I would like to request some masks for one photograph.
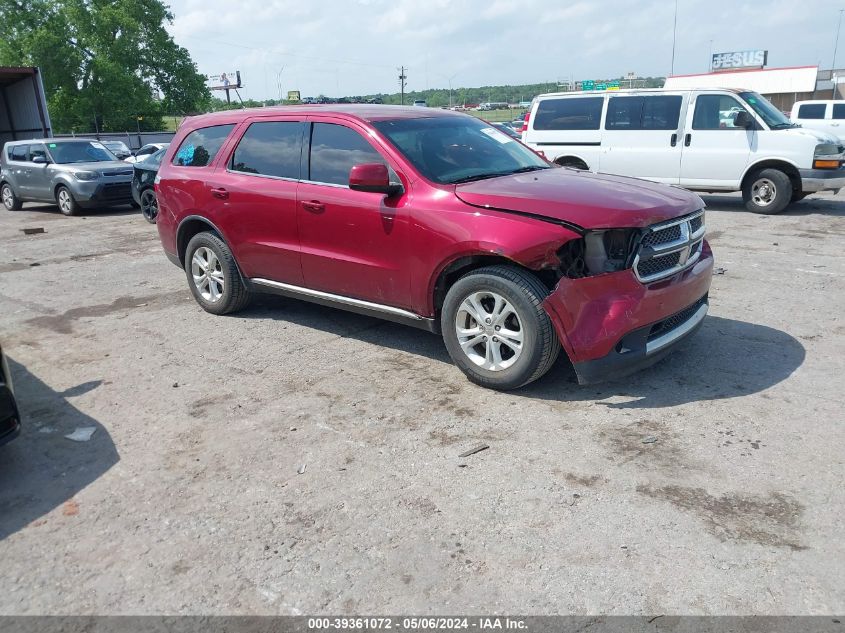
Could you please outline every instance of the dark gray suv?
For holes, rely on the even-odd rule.
[[[7,210],[18,210],[23,202],[55,202],[64,215],[73,215],[82,208],[131,204],[135,204],[131,195],[132,166],[117,159],[100,141],[84,139],[40,139],[6,143],[0,156],[0,197]]]

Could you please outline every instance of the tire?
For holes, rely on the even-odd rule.
[[[16,211],[22,209],[22,202],[16,195],[14,191],[8,183],[4,183],[0,189],[0,197],[7,210],[12,211]]]
[[[792,199],[793,193],[792,182],[786,174],[777,169],[767,168],[751,174],[743,186],[742,191],[743,198],[746,208],[754,213],[767,214],[776,214],[783,211]]]
[[[246,306],[250,298],[249,290],[245,286],[234,258],[228,246],[217,234],[210,232],[201,232],[191,239],[186,249],[184,265],[189,287],[195,299],[203,309],[210,313],[220,315],[236,312]],[[211,275],[204,274],[209,270],[213,271]]]
[[[499,390],[512,390],[525,385],[541,377],[552,367],[560,351],[560,345],[550,319],[541,304],[548,291],[534,275],[511,266],[499,265],[479,269],[469,273],[454,283],[447,293],[441,313],[441,326],[446,347],[452,359],[471,381],[484,387]],[[501,331],[512,332],[513,336],[501,335]],[[475,318],[474,314],[483,319],[484,323]],[[497,325],[496,314],[501,320]],[[477,339],[476,345],[468,345]],[[518,349],[511,344],[521,345]]]
[[[578,159],[571,158],[561,160],[556,163],[562,167],[586,171],[590,168],[582,161]]]
[[[154,190],[149,188],[142,191],[140,195],[140,206],[143,217],[150,223],[155,224],[158,213],[158,205],[156,196]]]
[[[804,192],[795,190],[791,198],[790,202],[795,203],[800,201],[807,197],[811,192]]]
[[[56,191],[56,201],[61,213],[67,216],[74,216],[79,212],[80,208],[69,189],[64,186],[60,186]]]

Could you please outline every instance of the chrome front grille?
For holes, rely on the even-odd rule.
[[[700,257],[705,233],[704,210],[674,220],[649,227],[642,238],[637,256],[634,261],[634,271],[641,282],[647,283],[670,276],[694,264]]]

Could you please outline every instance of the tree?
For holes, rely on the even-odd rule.
[[[107,131],[133,130],[137,127],[160,128],[162,114],[185,114],[206,109],[210,99],[203,75],[199,74],[187,50],[177,45],[163,26],[174,18],[161,0],[0,0],[0,21],[4,26],[4,34],[0,41],[0,65],[41,67],[54,129],[61,131],[92,131],[96,128]]]

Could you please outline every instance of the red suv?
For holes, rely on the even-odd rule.
[[[697,196],[675,187],[556,167],[515,140],[474,117],[443,110],[371,105],[286,107],[222,112],[186,119],[164,157],[156,185],[159,204],[158,228],[166,255],[185,271],[193,296],[206,311],[223,315],[243,308],[253,292],[272,292],[393,320],[441,333],[451,358],[472,381],[491,388],[513,389],[539,378],[552,366],[562,346],[583,384],[618,376],[654,363],[703,322],[714,259],[705,238],[703,203]]]

